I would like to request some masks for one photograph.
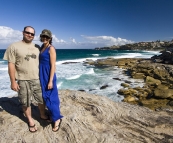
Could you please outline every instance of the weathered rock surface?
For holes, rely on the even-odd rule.
[[[61,64],[71,64],[80,63],[78,62],[65,62],[63,63]]]
[[[172,112],[158,112],[150,110],[147,108],[129,104],[124,102],[114,102],[106,97],[87,94],[87,93],[78,91],[60,90],[59,93],[61,101],[61,111],[64,116],[61,126],[60,130],[55,133],[51,131],[51,125],[39,120],[39,112],[37,106],[32,106],[33,117],[38,128],[38,131],[35,133],[29,133],[26,121],[27,122],[21,111],[21,107],[16,97],[10,98],[0,98],[0,104],[3,109],[0,113],[0,143],[133,143],[173,143],[173,123]]]

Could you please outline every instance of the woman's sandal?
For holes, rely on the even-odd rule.
[[[60,128],[60,127],[62,120],[61,118],[60,121],[58,125],[53,128],[55,128],[59,127],[57,128],[59,129],[55,130],[52,129],[53,132],[57,132]]]
[[[28,122],[28,127],[30,132],[33,133],[37,131],[37,128],[36,130],[35,128],[35,123],[33,126],[29,125],[29,124]],[[31,128],[34,128],[35,130],[33,131],[32,132]]]

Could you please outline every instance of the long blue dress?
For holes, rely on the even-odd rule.
[[[53,81],[53,87],[52,89],[48,89],[48,84],[50,76],[50,71],[51,67],[50,62],[50,55],[49,53],[50,47],[47,47],[41,54],[40,52],[39,59],[39,72],[40,82],[42,89],[42,94],[45,104],[47,107],[51,115],[52,121],[54,122],[63,117],[60,113],[60,101],[58,95],[58,91],[56,83],[56,74],[54,74]]]

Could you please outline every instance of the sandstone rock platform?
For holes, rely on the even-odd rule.
[[[37,106],[32,106],[33,117],[38,128],[38,131],[35,133],[29,133],[26,119],[23,115],[20,104],[18,101],[17,97],[7,98],[0,98],[0,104],[1,108],[0,113],[0,143],[133,143],[173,143],[173,113],[161,112],[153,111],[145,107],[141,107],[136,105],[132,105],[124,102],[116,102],[112,101],[106,97],[102,96],[95,95],[89,94],[85,92],[65,90],[60,90],[59,94],[61,102],[61,111],[64,117],[61,126],[60,130],[57,132],[52,132],[52,128],[50,124],[40,120],[39,115],[39,111]]]

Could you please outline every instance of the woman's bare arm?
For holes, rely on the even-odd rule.
[[[51,67],[50,72],[50,76],[48,85],[48,89],[52,89],[53,87],[53,79],[55,71],[55,67],[56,57],[56,51],[54,47],[52,46],[51,46],[49,51],[50,57],[50,65]]]

